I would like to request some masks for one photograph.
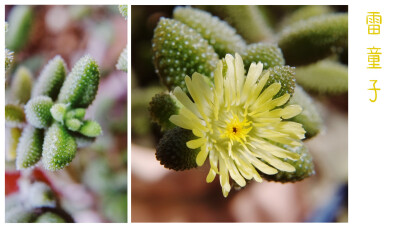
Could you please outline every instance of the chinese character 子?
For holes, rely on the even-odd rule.
[[[378,88],[376,88],[375,85],[377,82],[377,80],[371,80],[369,81],[373,82],[373,88],[369,88],[368,90],[373,90],[375,93],[375,97],[372,101],[372,99],[368,99],[372,102],[375,102],[377,99],[377,91],[382,89]]]
[[[366,54],[368,54],[368,64],[370,66],[366,68],[375,69],[380,69],[380,56],[382,53],[378,51],[382,48],[377,48],[373,47],[371,48],[366,48],[371,51],[370,52]]]
[[[369,15],[367,15],[366,20],[366,22],[368,26],[368,34],[370,34],[375,35],[380,34],[380,24],[382,24],[382,16],[378,14],[380,14],[380,12],[368,12]]]

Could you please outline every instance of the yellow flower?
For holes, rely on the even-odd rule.
[[[197,72],[193,74],[192,79],[186,75],[185,82],[192,99],[191,100],[178,86],[173,93],[182,106],[178,115],[172,115],[169,120],[178,126],[192,131],[198,138],[187,142],[187,146],[192,149],[201,148],[196,158],[197,165],[202,166],[208,156],[211,168],[207,177],[207,182],[212,182],[218,173],[223,194],[226,198],[231,188],[229,176],[243,188],[246,184],[246,180],[262,181],[258,171],[271,175],[275,174],[279,171],[295,172],[295,167],[281,160],[289,159],[298,160],[300,155],[283,148],[288,146],[293,147],[301,146],[300,140],[304,138],[304,130],[301,124],[282,120],[292,118],[301,112],[302,108],[297,105],[290,105],[279,108],[289,100],[289,94],[274,98],[281,88],[280,83],[274,83],[264,89],[269,77],[269,72],[262,73],[263,67],[261,63],[251,64],[247,76],[244,75],[244,68],[242,58],[237,53],[235,57],[228,54],[224,59],[220,61],[214,74],[214,84],[210,85],[205,77]]]

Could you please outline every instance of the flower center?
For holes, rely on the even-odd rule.
[[[245,119],[244,118],[241,122],[237,115],[232,115],[234,116],[230,119],[226,121],[226,127],[225,131],[222,135],[222,137],[228,138],[232,141],[230,142],[237,141],[241,143],[245,142],[249,132],[249,131],[253,128],[249,126],[250,122]]]

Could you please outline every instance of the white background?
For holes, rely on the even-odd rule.
[[[127,1],[105,0],[90,1],[84,0],[54,1],[10,1],[6,0],[0,3],[0,19],[4,17],[4,4],[78,4],[112,5],[116,4],[161,5],[165,4],[178,5],[236,4],[273,5],[349,5],[349,224],[336,224],[337,225],[364,226],[400,226],[400,179],[399,175],[400,153],[400,125],[400,15],[400,7],[395,1],[383,0],[378,1],[332,0],[269,0],[259,1],[249,0],[243,1],[234,0],[224,1],[218,0],[188,1],[136,0]],[[0,189],[0,223],[4,223],[4,108],[1,108],[0,125],[2,125],[0,132],[0,145],[3,151],[0,157],[1,168],[0,179],[1,184]],[[367,13],[371,11],[381,12],[382,17],[381,34],[376,36],[368,35],[366,20]],[[382,69],[367,69],[368,64],[367,49],[373,46],[381,48],[381,63]],[[374,97],[373,91],[367,91],[373,84],[368,80],[378,80],[376,87],[381,89],[378,93],[378,100],[372,104],[369,99]],[[130,177],[128,177],[128,215],[130,218]],[[1,101],[1,106],[4,106],[4,86],[0,86]],[[0,43],[4,46],[4,29],[0,29]],[[292,226],[297,224],[283,223],[285,224],[271,223],[270,226]],[[4,71],[1,69],[0,84],[4,84]],[[1,65],[4,61],[4,48],[1,48]],[[128,19],[128,40],[130,40],[130,19]],[[312,225],[316,226],[327,225],[318,223],[314,224],[305,223],[300,225]],[[73,224],[75,225],[96,226],[100,224]],[[130,125],[130,108],[128,108],[128,125]],[[251,225],[266,226],[265,222]],[[0,28],[4,28],[4,19],[0,23]],[[128,149],[130,149],[130,132],[128,138]],[[135,223],[129,225],[155,225]],[[129,151],[127,160],[131,160]],[[128,41],[128,49],[130,52],[130,45]],[[130,164],[127,169],[130,173]],[[129,94],[132,89],[128,88]],[[165,225],[176,225],[171,223]],[[249,225],[244,223],[238,225]],[[5,68],[2,64],[0,68]],[[130,103],[130,93],[128,103]],[[129,79],[128,86],[131,84]]]

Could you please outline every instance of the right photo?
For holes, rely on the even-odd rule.
[[[132,138],[131,161],[131,222],[348,222],[348,6],[307,5],[235,6],[169,6],[132,6],[131,11],[131,73],[132,116],[131,123]]]

